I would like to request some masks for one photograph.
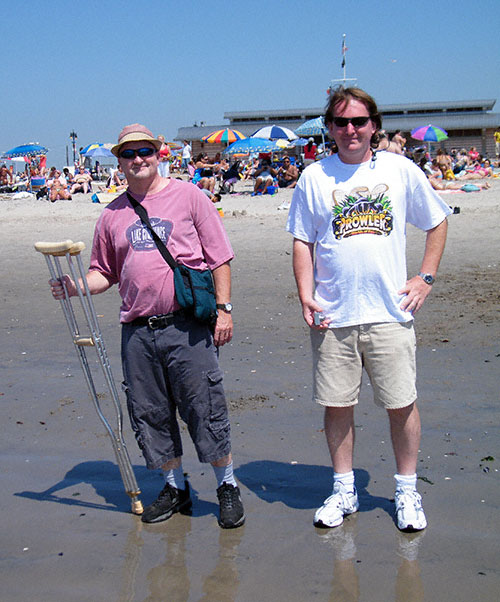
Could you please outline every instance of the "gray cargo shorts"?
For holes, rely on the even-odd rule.
[[[228,412],[223,387],[223,375],[218,363],[217,353],[210,328],[180,313],[166,327],[153,330],[147,325],[122,324],[122,361],[127,405],[132,428],[149,469],[157,469],[171,459],[182,456],[183,451],[176,409],[187,426],[200,462],[214,462],[231,452]]]

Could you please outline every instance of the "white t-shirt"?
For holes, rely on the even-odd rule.
[[[192,153],[191,145],[187,144],[183,146],[181,158],[184,159],[191,159]]]
[[[315,244],[315,299],[331,322],[329,327],[340,327],[379,322],[406,322],[413,319],[412,313],[402,311],[399,307],[404,296],[397,293],[406,284],[406,222],[426,231],[438,226],[452,211],[433,190],[422,171],[412,162],[404,157],[386,152],[377,152],[376,161],[370,160],[361,164],[345,164],[335,154],[307,167],[302,174],[294,191],[286,228],[294,237],[302,241]]]

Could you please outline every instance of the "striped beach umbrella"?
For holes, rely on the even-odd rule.
[[[318,136],[326,133],[327,129],[325,125],[323,116],[321,116],[307,121],[302,124],[302,125],[295,129],[295,133],[300,136]]]
[[[247,137],[239,131],[228,128],[224,128],[226,129],[217,130],[206,136],[202,137],[202,142],[215,143],[226,143],[230,144],[236,141],[241,140]]]
[[[298,137],[293,131],[288,128],[281,126],[273,125],[269,125],[261,128],[254,132],[251,137],[256,138],[265,138],[271,140],[283,139],[292,140],[296,139]]]
[[[80,154],[85,155],[90,151],[100,147],[103,146],[102,143],[92,143],[84,147],[80,152]]]

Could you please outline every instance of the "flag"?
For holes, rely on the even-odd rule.
[[[345,37],[344,35],[342,42],[342,59],[341,68],[344,68],[345,66],[345,54],[347,50],[347,48],[345,44]]]

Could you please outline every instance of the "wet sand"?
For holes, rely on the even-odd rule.
[[[499,275],[500,241],[496,222],[500,217],[500,182],[495,180],[490,191],[442,196],[461,213],[450,216],[448,244],[434,291],[417,318],[419,402],[423,425],[418,484],[430,526],[420,535],[401,534],[395,527],[392,498],[394,465],[386,416],[372,404],[369,384],[365,382],[356,415],[357,439],[355,461],[361,508],[338,529],[323,531],[312,527],[314,511],[331,490],[331,470],[322,427],[322,410],[311,402],[311,367],[307,327],[302,322],[291,267],[291,237],[283,231],[287,213],[276,209],[291,193],[281,191],[274,197],[251,197],[243,184],[238,195],[223,198],[224,220],[237,256],[233,262],[235,338],[220,353],[231,410],[234,460],[248,519],[244,528],[225,532],[218,527],[214,477],[210,467],[199,464],[186,435],[184,465],[196,497],[192,516],[176,515],[164,524],[144,525],[130,513],[110,444],[88,398],[86,387],[59,305],[49,298],[45,260],[32,249],[35,240],[92,240],[93,225],[103,207],[78,194],[72,202],[2,201],[2,330],[0,398],[3,510],[0,574],[0,599],[5,602],[71,600],[195,601],[356,600],[372,602],[394,600],[495,601],[500,590],[498,473],[500,437],[498,401],[500,352]],[[116,289],[94,298],[116,380],[120,383],[118,304]],[[145,504],[152,502],[162,485],[158,473],[146,471],[126,419],[125,436]],[[422,255],[424,236],[410,227],[408,234],[408,271],[415,272]]]

